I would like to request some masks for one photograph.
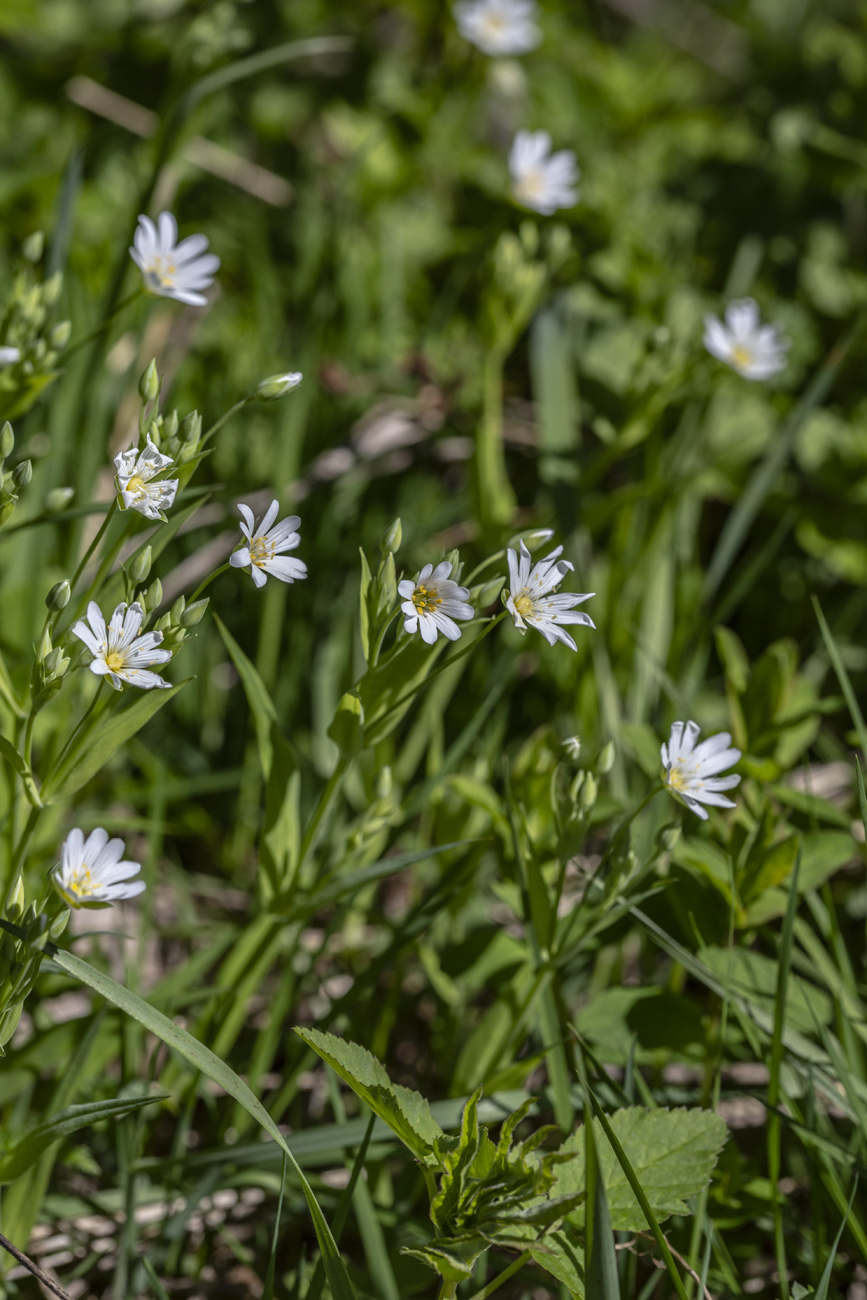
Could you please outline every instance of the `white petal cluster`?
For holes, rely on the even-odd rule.
[[[199,234],[192,235],[178,243],[178,229],[174,216],[168,212],[161,212],[155,224],[148,216],[140,215],[130,255],[142,273],[146,287],[153,294],[170,297],[187,304],[197,306],[206,305],[207,300],[201,291],[210,287],[221,260],[215,255],[206,252],[209,242],[206,236]]]
[[[0,346],[0,368],[5,368],[16,364],[21,358],[21,354],[19,349],[12,346]]]
[[[280,507],[278,501],[274,500],[258,528],[252,510],[245,504],[237,505],[244,521],[239,525],[248,543],[230,556],[229,562],[233,567],[242,568],[250,567],[251,576],[257,588],[264,586],[269,574],[288,584],[308,576],[305,562],[288,557],[284,553],[295,549],[300,543],[300,536],[297,530],[300,524],[299,516],[290,516],[274,525]]]
[[[552,142],[549,133],[543,130],[532,132],[523,130],[516,133],[508,159],[512,188],[512,196],[518,204],[545,215],[550,215],[559,210],[574,206],[578,199],[577,184],[581,174],[574,153],[568,150],[551,153]]]
[[[158,648],[163,639],[163,632],[155,631],[140,635],[144,614],[138,601],[128,606],[125,602],[117,606],[107,627],[98,605],[91,600],[87,610],[87,621],[80,620],[72,626],[72,634],[82,641],[94,656],[89,666],[94,674],[106,677],[115,689],[122,690],[125,683],[145,689],[165,688],[171,685],[157,674],[147,670],[153,665],[167,662],[171,657],[171,651]]]
[[[675,796],[702,819],[708,819],[708,814],[702,804],[729,808],[737,806],[719,792],[738,786],[741,778],[736,774],[725,776],[718,775],[741,759],[741,751],[731,746],[731,734],[719,733],[696,745],[701,730],[694,721],[676,721],[672,726],[669,741],[661,745],[661,757],[665,785]]]
[[[179,484],[179,480],[169,479],[153,482],[154,478],[173,464],[172,458],[161,453],[148,436],[146,447],[140,451],[134,447],[118,454],[114,461],[117,471],[115,482],[119,495],[122,509],[133,509],[152,520],[165,520],[165,511],[173,504]]]
[[[710,312],[705,318],[704,346],[712,355],[732,368],[745,378],[752,380],[768,379],[786,368],[789,343],[775,325],[761,325],[758,304],[751,298],[730,302],[725,311],[725,324]]]
[[[466,601],[470,591],[451,580],[452,563],[443,560],[435,568],[430,564],[425,565],[415,581],[402,579],[397,590],[402,598],[401,610],[405,616],[404,628],[407,633],[413,634],[418,631],[425,643],[433,645],[440,633],[451,641],[459,639],[461,632],[454,620],[468,620],[474,617],[474,608]]]
[[[76,828],[70,832],[61,849],[61,862],[52,875],[52,884],[72,908],[102,906],[137,896],[145,890],[144,882],[131,880],[140,872],[140,863],[122,860],[125,846],[120,838],[111,839],[103,828],[94,829],[86,840],[82,831]]]
[[[527,624],[539,631],[552,647],[558,639],[573,650],[578,650],[574,640],[563,628],[562,624],[579,624],[592,628],[596,628],[590,616],[573,608],[595,594],[557,593],[555,589],[573,566],[570,562],[560,559],[563,547],[558,547],[533,566],[529,550],[521,539],[519,543],[520,554],[510,548],[507,552],[510,580],[510,592],[506,604],[516,626],[521,632],[525,632]]]
[[[542,34],[536,22],[537,10],[535,0],[460,0],[454,7],[455,18],[461,35],[485,54],[493,56],[519,55],[532,50],[541,42]]]

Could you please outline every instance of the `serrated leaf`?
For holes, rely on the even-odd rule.
[[[402,1248],[401,1253],[417,1258],[433,1269],[448,1282],[457,1283],[471,1278],[475,1261],[489,1246],[483,1237],[473,1237],[460,1242],[447,1240],[441,1243],[413,1248]]]
[[[554,1277],[565,1285],[575,1300],[585,1300],[585,1257],[583,1241],[567,1224],[556,1231],[546,1234],[543,1240],[527,1247],[534,1261]]]
[[[687,1199],[702,1190],[709,1180],[727,1135],[726,1121],[712,1112],[699,1109],[651,1110],[636,1107],[619,1110],[610,1116],[610,1123],[640,1182],[657,1219],[662,1220],[673,1214],[689,1214]],[[595,1120],[594,1131],[601,1170],[606,1190],[612,1226],[615,1230],[645,1231],[647,1222],[615,1154]],[[562,1195],[583,1190],[585,1178],[584,1132],[581,1127],[562,1144],[560,1151],[575,1153],[576,1159],[557,1168],[553,1194]],[[580,1208],[568,1215],[571,1226],[581,1227],[585,1219]]]
[[[0,1160],[0,1183],[11,1183],[28,1169],[52,1143],[77,1131],[90,1126],[102,1120],[120,1118],[150,1104],[166,1100],[169,1094],[155,1094],[142,1097],[109,1099],[96,1102],[73,1105],[59,1112],[49,1121],[25,1133]]]
[[[433,1118],[427,1100],[417,1093],[400,1085],[393,1084],[381,1063],[366,1049],[357,1044],[314,1029],[296,1027],[295,1031],[366,1103],[377,1116],[386,1122],[399,1139],[425,1164],[439,1164],[434,1152],[434,1143],[445,1135]]]
[[[439,1191],[431,1203],[430,1217],[440,1232],[446,1232],[457,1219],[463,1202],[465,1182],[480,1146],[480,1131],[478,1119],[478,1106],[481,1095],[481,1087],[470,1096],[463,1111],[458,1147],[444,1158]]]

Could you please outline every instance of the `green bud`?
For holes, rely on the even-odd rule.
[[[128,569],[128,575],[133,584],[140,585],[147,580],[152,564],[152,547],[148,544],[131,562]]]
[[[176,626],[180,625],[181,619],[186,607],[186,601],[184,596],[180,595],[172,606],[170,613],[170,621],[172,626]]]
[[[257,400],[264,401],[277,400],[300,385],[303,375],[299,372],[287,372],[287,373],[270,376],[259,383],[254,395]]]
[[[48,306],[52,306],[58,301],[62,288],[63,279],[62,274],[59,270],[45,281],[42,287],[42,302]]]
[[[70,582],[65,579],[53,586],[46,597],[45,602],[47,609],[51,612],[58,612],[64,609],[70,600],[71,592]]]
[[[657,847],[661,850],[670,852],[675,848],[681,836],[681,824],[674,823],[664,827],[657,833],[656,840]]]
[[[156,622],[154,630],[165,632],[171,628],[171,617],[170,613],[166,613]]]
[[[586,772],[582,769],[577,772],[571,784],[569,792],[572,802],[576,802],[586,777]]]
[[[51,922],[48,933],[52,941],[56,941],[61,937],[67,926],[71,913],[69,908],[65,907],[63,911]]]
[[[14,433],[11,424],[7,420],[0,429],[0,458],[5,459],[9,457],[14,449],[15,442]]]
[[[32,478],[32,465],[29,459],[19,462],[13,471],[12,476],[15,486],[20,489],[26,487],[30,482]]]
[[[159,578],[156,578],[145,594],[145,603],[148,610],[153,610],[161,604],[162,600],[162,586]]]
[[[376,794],[379,799],[388,799],[392,793],[393,787],[392,770],[389,765],[384,765],[377,774],[376,779]]]
[[[40,338],[33,343],[31,350],[30,359],[33,364],[37,366],[41,365],[46,359],[48,352],[48,347],[44,339]]]
[[[29,236],[24,241],[21,248],[22,256],[27,260],[33,263],[38,262],[42,257],[44,246],[44,235],[42,231],[35,231]]]
[[[69,340],[72,327],[71,321],[65,320],[57,324],[50,333],[49,338],[52,348],[57,350],[61,350],[65,348]]]
[[[63,657],[62,647],[56,646],[42,658],[42,668],[46,678],[51,677],[55,675]]]
[[[14,923],[23,913],[25,905],[25,896],[22,876],[19,874],[7,900],[5,911],[6,918]]]
[[[209,604],[209,598],[204,598],[186,607],[180,617],[180,627],[187,629],[194,627],[200,622],[204,615]]]
[[[517,551],[522,540],[527,549],[531,554],[554,538],[554,529],[537,529],[518,533],[511,537],[507,543],[507,547]]]
[[[202,427],[202,421],[201,417],[197,411],[193,411],[186,416],[181,424],[180,429],[179,436],[182,442],[187,443],[197,443],[201,435]]]
[[[609,741],[602,749],[597,760],[596,768],[598,773],[604,775],[611,771],[615,760],[615,751],[613,742]]]
[[[75,492],[74,488],[70,487],[61,487],[52,490],[47,495],[44,502],[44,509],[46,513],[58,513],[64,510],[73,499]]]
[[[586,811],[592,808],[595,803],[597,795],[597,784],[592,773],[588,772],[583,783],[579,796],[579,803],[582,809]]]
[[[477,608],[483,609],[497,600],[503,588],[505,581],[504,576],[499,576],[486,583],[479,589],[476,600]]]
[[[139,381],[138,391],[143,402],[152,402],[159,396],[160,382],[155,359],[148,364]]]
[[[402,540],[402,527],[400,518],[396,518],[381,539],[380,546],[381,552],[384,557],[388,553],[396,553],[400,548]]]
[[[162,424],[162,433],[163,439],[168,440],[174,439],[177,435],[179,420],[177,409],[173,409],[170,413],[163,417]]]

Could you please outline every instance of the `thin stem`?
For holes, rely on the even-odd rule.
[[[111,502],[104,519],[97,532],[81,560],[75,572],[70,585],[73,591],[86,566],[104,536],[117,508],[117,501],[115,497]]]
[[[192,604],[200,597],[202,592],[219,576],[231,567],[230,563],[226,562],[206,578],[202,582],[187,603]]]
[[[88,706],[65,744],[55,765],[55,770],[59,769],[74,743],[92,714],[101,695],[105,681],[105,677],[101,677],[92,701]]]
[[[40,1283],[61,1300],[72,1300],[71,1296],[52,1278],[1,1233],[0,1234],[0,1246],[10,1254],[17,1262],[38,1279]]]
[[[485,1300],[507,1281],[526,1264],[530,1262],[532,1256],[529,1251],[525,1251],[494,1279],[474,1294],[469,1300]]]
[[[101,324],[83,338],[74,343],[64,351],[63,360],[65,361],[81,349],[100,336],[116,318],[119,314],[144,294],[144,286],[139,286],[136,290],[120,302],[103,320]]]
[[[464,585],[471,586],[475,578],[488,567],[505,557],[507,548],[502,548],[494,553],[478,564],[464,580]]]
[[[349,760],[341,756],[321,795],[304,835],[299,852],[298,873],[302,869],[308,855],[314,846],[322,821],[332,802],[341,784],[349,765]]]
[[[376,641],[370,663],[370,667],[375,667],[378,662],[384,638],[387,630],[396,617],[401,611],[399,604],[391,613],[381,629]]]
[[[438,1295],[437,1300],[453,1300],[456,1291],[457,1283],[443,1279]]]
[[[253,400],[253,395],[247,395],[232,406],[220,417],[214,423],[203,435],[199,444],[200,448],[236,413]]]
[[[25,728],[23,753],[24,761],[29,769],[31,766],[32,736],[36,713],[32,705],[27,718]]]
[[[42,810],[42,806],[32,806],[23,831],[13,853],[10,865],[10,878],[7,888],[4,892],[4,897],[8,895],[9,890],[13,887],[20,871],[20,867],[25,855],[39,816]]]

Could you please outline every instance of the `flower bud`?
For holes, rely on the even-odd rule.
[[[54,305],[59,299],[62,288],[63,279],[61,271],[57,271],[45,281],[42,287],[42,300],[45,305],[50,306]]]
[[[479,609],[483,609],[495,602],[499,597],[504,587],[505,579],[503,576],[499,576],[486,583],[478,590],[478,594],[476,600],[476,604]]]
[[[656,840],[657,847],[661,850],[670,852],[675,848],[681,836],[681,824],[674,823],[664,827],[657,833]]]
[[[30,361],[36,365],[40,365],[44,362],[48,352],[48,348],[44,339],[39,338],[33,344],[30,351]]]
[[[29,484],[32,478],[32,465],[29,459],[20,462],[15,468],[12,474],[13,482],[17,488],[24,488]]]
[[[171,625],[176,626],[180,624],[181,619],[186,607],[186,601],[184,596],[180,595],[171,607],[170,616]]]
[[[67,926],[71,913],[70,908],[66,907],[50,924],[48,933],[52,941],[56,941],[61,937]]]
[[[179,434],[181,441],[185,443],[197,443],[201,435],[202,427],[202,420],[200,415],[197,411],[193,411],[186,416],[181,424]]]
[[[554,529],[536,529],[515,534],[507,543],[507,547],[517,551],[521,539],[531,554],[554,538]]]
[[[170,613],[166,613],[156,622],[154,630],[159,631],[164,633],[171,628],[171,617]]]
[[[270,376],[259,383],[254,395],[257,400],[264,401],[278,400],[298,386],[301,382],[303,377],[302,372],[289,372]]]
[[[129,578],[133,584],[139,585],[145,582],[149,574],[152,563],[152,547],[148,544],[131,562],[128,569]]]
[[[178,411],[174,409],[163,417],[161,433],[164,440],[170,440],[176,437],[179,423]]]
[[[44,247],[44,235],[42,231],[35,231],[24,240],[21,250],[23,258],[35,264],[41,259]]]
[[[49,339],[53,349],[60,350],[64,349],[68,343],[72,327],[71,320],[60,321],[50,332]]]
[[[68,603],[71,595],[71,589],[69,580],[65,579],[53,586],[46,597],[45,602],[47,609],[51,612],[58,612],[64,609]]]
[[[379,799],[388,799],[392,793],[393,787],[392,770],[389,765],[384,765],[377,774],[376,779],[376,794]]]
[[[19,874],[13,886],[6,903],[5,914],[6,918],[14,923],[23,913],[25,905],[25,896],[22,876]]]
[[[200,622],[204,615],[209,604],[209,598],[204,598],[186,607],[179,618],[180,626],[187,629],[194,627]]]
[[[597,795],[597,784],[592,773],[587,772],[579,794],[579,803],[582,809],[586,811],[592,808],[595,803]]]
[[[381,554],[384,556],[388,553],[396,553],[400,548],[402,540],[402,527],[400,518],[396,518],[383,536],[380,543]]]
[[[144,600],[148,610],[153,610],[161,604],[163,595],[161,581],[157,577],[150,586],[145,594]]]
[[[14,433],[11,424],[7,420],[0,429],[0,458],[5,459],[9,457],[14,449],[15,442]]]
[[[70,487],[61,487],[52,490],[47,495],[44,502],[44,511],[51,514],[58,513],[64,510],[73,499],[75,492],[74,488]]]
[[[604,775],[611,771],[615,760],[615,751],[613,742],[609,741],[602,749],[597,760],[596,769],[599,774]]]
[[[160,384],[155,358],[149,364],[139,380],[138,391],[143,402],[153,402],[159,394]]]

